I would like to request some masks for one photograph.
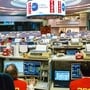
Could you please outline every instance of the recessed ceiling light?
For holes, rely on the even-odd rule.
[[[12,0],[11,2],[11,6],[12,5],[16,7],[26,8],[26,4],[28,0]]]
[[[70,6],[78,4],[83,0],[65,0],[66,4],[66,6]]]

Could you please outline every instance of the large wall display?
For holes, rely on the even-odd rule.
[[[65,1],[63,0],[44,0],[46,1],[42,0],[31,0],[27,2],[27,16],[35,16],[40,15],[38,16],[51,15],[63,15],[61,16],[65,15],[66,8],[65,7]]]

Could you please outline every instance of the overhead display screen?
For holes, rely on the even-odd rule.
[[[65,5],[65,0],[31,0],[27,2],[27,16],[34,16],[41,15],[39,16],[48,15],[65,15],[66,8]]]

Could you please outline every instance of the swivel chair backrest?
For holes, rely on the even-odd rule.
[[[0,90],[15,90],[13,80],[9,75],[4,73],[0,73]]]

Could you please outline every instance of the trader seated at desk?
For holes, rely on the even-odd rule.
[[[13,64],[9,64],[5,69],[5,73],[7,73],[11,75],[14,81],[15,89],[16,90],[27,90],[27,85],[26,81],[18,79],[18,72],[17,67]]]
[[[82,78],[75,80],[70,82],[70,90],[90,90],[90,63],[88,62],[86,62],[82,64],[81,63],[80,67],[82,74]]]
[[[22,39],[21,37],[20,44],[21,45],[27,45],[27,43],[24,37]]]

